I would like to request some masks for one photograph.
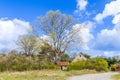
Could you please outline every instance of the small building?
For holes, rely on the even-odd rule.
[[[117,64],[115,70],[116,71],[120,71],[120,64]]]
[[[61,67],[61,70],[66,70],[68,65],[69,65],[69,62],[57,62],[57,65]]]
[[[81,53],[76,56],[74,58],[72,62],[80,61],[85,60],[87,60],[87,58]]]

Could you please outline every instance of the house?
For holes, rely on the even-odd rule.
[[[85,54],[81,53],[76,56],[74,58],[72,62],[80,61],[84,60],[88,60],[87,59],[84,55]]]
[[[69,62],[57,62],[57,65],[61,67],[61,70],[66,70],[68,65],[69,65]]]

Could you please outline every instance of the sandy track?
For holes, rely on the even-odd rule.
[[[68,80],[112,80],[111,77],[111,76],[119,73],[116,72],[109,72],[107,73],[94,74],[90,74],[78,76],[69,77]]]

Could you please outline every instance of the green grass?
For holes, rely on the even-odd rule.
[[[66,80],[67,77],[74,75],[79,75],[92,73],[96,73],[97,72],[92,70],[88,70],[74,71],[68,71],[54,70],[43,70],[39,71],[31,71],[17,72],[1,72],[0,75],[0,80]]]
[[[113,76],[113,79],[116,80],[120,80],[120,74],[117,74]]]

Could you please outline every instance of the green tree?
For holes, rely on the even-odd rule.
[[[65,54],[62,55],[61,60],[62,61],[70,61],[70,56],[69,55],[65,53]]]
[[[53,60],[55,56],[54,50],[52,48],[47,42],[44,42],[44,44],[40,46],[39,59],[40,57],[41,61],[46,62],[53,62]]]
[[[94,57],[95,65],[95,66],[98,71],[103,71],[101,70],[105,71],[108,71],[108,63],[105,59],[97,57],[95,59]]]
[[[114,57],[108,57],[110,58],[105,58],[105,59],[108,63],[109,67],[112,65],[117,63],[118,62],[116,58]]]

